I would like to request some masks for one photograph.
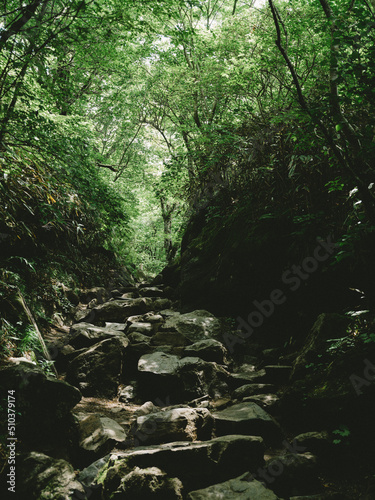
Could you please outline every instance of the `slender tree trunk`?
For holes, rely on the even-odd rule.
[[[349,153],[343,153],[336,140],[333,133],[327,127],[321,117],[311,110],[307,101],[303,93],[299,78],[292,62],[283,46],[281,39],[280,16],[274,4],[273,0],[268,0],[272,14],[276,31],[276,38],[275,42],[278,49],[284,59],[289,70],[296,90],[298,102],[300,106],[310,117],[322,133],[325,139],[327,144],[331,149],[341,167],[346,170],[356,184],[368,218],[371,223],[375,225],[375,201],[373,196],[368,187],[365,177],[366,166],[361,157],[361,146],[359,138],[356,135],[353,128],[343,114],[339,97],[337,82],[338,61],[339,49],[335,41],[335,36],[337,28],[331,7],[328,0],[319,0],[326,16],[331,26],[330,71],[330,98],[331,102],[330,107],[329,120],[336,124],[342,132],[348,147]],[[283,25],[284,34],[286,33],[285,26]]]
[[[176,253],[175,245],[173,245],[172,236],[172,215],[176,207],[176,204],[169,205],[162,196],[160,199],[164,229],[164,247],[166,254],[168,264],[171,263]]]
[[[3,48],[7,40],[12,36],[20,32],[23,27],[34,15],[39,5],[43,3],[47,3],[48,0],[43,1],[41,0],[35,0],[30,4],[25,6],[24,9],[23,14],[14,21],[0,36],[0,51]]]
[[[11,101],[7,107],[3,118],[1,122],[0,129],[0,149],[4,141],[5,134],[6,134],[9,121],[10,120],[17,102],[20,90],[30,61],[28,59],[24,64],[19,75],[17,84],[14,90],[13,96]]]

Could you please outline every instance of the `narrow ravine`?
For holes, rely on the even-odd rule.
[[[279,402],[288,385],[293,367],[273,361],[276,353],[271,350],[260,352],[255,344],[252,356],[247,355],[239,361],[232,358],[222,341],[227,326],[207,311],[198,310],[182,314],[175,309],[173,288],[143,284],[111,291],[108,300],[83,300],[76,309],[77,324],[51,331],[45,338],[50,352],[54,352],[60,380],[44,375],[38,367],[27,359],[13,358],[0,370],[0,385],[15,388],[19,439],[17,443],[17,493],[19,498],[58,499],[219,499],[296,499],[342,498],[338,484],[327,484],[323,466],[335,449],[327,433],[312,428],[298,436],[280,426],[283,417]]]

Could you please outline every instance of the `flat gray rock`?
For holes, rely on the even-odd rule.
[[[144,445],[149,444],[156,444],[177,441],[192,441],[210,439],[212,434],[213,424],[213,419],[209,411],[204,408],[195,409],[182,407],[161,411],[138,417],[134,429],[134,434]]]
[[[18,478],[23,480],[17,481],[16,498],[44,500],[58,499],[65,500],[71,499],[75,496],[83,500],[87,499],[86,493],[84,487],[76,478],[76,474],[72,465],[62,459],[54,459],[42,453],[36,452],[32,452],[17,458],[17,470]],[[11,493],[8,498],[12,497]]]
[[[131,344],[144,343],[150,345],[151,341],[151,337],[148,336],[143,334],[136,331],[133,332],[128,334],[127,336]]]
[[[203,310],[196,310],[192,312],[183,314],[174,314],[167,316],[165,324],[162,327],[163,330],[170,330],[179,332],[186,337],[189,341],[194,342],[220,336],[221,332],[221,324],[218,319],[207,311]]]
[[[80,430],[79,428],[80,437],[79,446],[85,453],[85,455],[90,455],[93,460],[102,456],[110,452],[118,442],[119,443],[126,441],[126,435],[123,428],[115,421],[106,417],[101,417],[98,415],[90,415],[80,421]]]
[[[106,302],[95,307],[91,311],[91,322],[95,324],[102,324],[106,322],[123,322],[130,316],[141,314],[143,314],[153,309],[153,301],[149,298],[137,298],[133,299],[115,300]]]
[[[275,493],[284,498],[288,498],[294,495],[308,495],[313,491],[317,491],[320,486],[319,475],[319,469],[316,456],[310,453],[288,453],[278,457],[267,459],[264,470],[269,472],[273,480],[272,484],[272,488]],[[272,471],[279,471],[279,473],[272,475]]]
[[[242,476],[200,490],[190,492],[187,497],[188,500],[217,500],[221,499],[230,500],[278,500],[278,497],[270,490],[265,487],[261,482],[254,480],[250,482],[246,480],[247,473]]]
[[[312,431],[301,434],[295,437],[294,440],[297,444],[299,446],[310,452],[319,456],[329,456],[329,452],[333,450],[331,448],[335,446],[329,438],[328,432],[324,431],[316,432]]]
[[[159,313],[161,315],[164,317],[178,316],[181,314],[177,311],[172,309],[162,309],[164,310],[160,310]]]
[[[121,479],[121,481],[114,494],[109,497],[105,496],[105,498],[127,498],[130,500],[145,500],[149,499],[172,500],[183,500],[182,494],[183,486],[179,478],[169,478],[165,472],[156,467],[141,468],[136,467],[124,475]]]
[[[233,391],[232,396],[233,399],[242,399],[249,396],[253,396],[259,394],[271,393],[275,392],[275,386],[270,384],[266,384],[258,383],[260,384],[253,383],[251,384],[246,384],[239,387]]]
[[[277,395],[273,394],[259,394],[252,396],[246,397],[242,400],[245,402],[253,402],[260,406],[262,408],[266,410],[271,412],[272,407],[276,405],[279,401],[280,399]]]
[[[154,331],[154,328],[152,324],[147,322],[134,322],[129,325],[127,332],[129,334],[135,332],[142,333],[140,334],[147,335],[152,335]]]
[[[112,330],[121,331],[125,332],[127,325],[126,323],[120,323],[106,322],[105,324],[105,328]]]
[[[157,287],[149,286],[151,287],[145,287],[140,289],[139,291],[139,295],[142,297],[163,297],[164,293],[162,289]]]
[[[138,371],[151,373],[157,375],[175,375],[179,367],[179,360],[178,356],[166,354],[162,352],[154,352],[156,353],[147,354],[143,355],[139,360],[138,365]]]
[[[227,364],[227,359],[228,351],[222,343],[217,340],[213,339],[206,339],[194,343],[186,347],[184,351],[185,356],[196,356],[206,361],[215,362],[221,364]]]
[[[202,442],[186,442],[182,441],[165,444],[140,447],[130,450],[113,454],[107,467],[101,473],[104,483],[105,490],[120,481],[126,470],[135,467],[143,468],[156,467],[166,472],[169,477],[179,477],[187,491],[206,487],[220,481],[229,479],[247,471],[254,472],[263,465],[264,444],[261,437],[232,435],[233,436],[225,436]]]
[[[85,347],[89,347],[101,341],[106,339],[121,336],[124,340],[126,337],[123,332],[124,331],[117,330],[111,327],[99,327],[89,323],[83,322],[71,326],[70,331],[71,336],[68,343],[76,349],[80,349]]]
[[[247,435],[262,436],[266,442],[271,443],[278,441],[281,437],[281,432],[280,427],[274,419],[257,404],[250,402],[244,402],[229,407],[213,414],[215,421],[216,435],[235,434],[242,434]]]
[[[138,362],[138,369],[140,389],[144,397],[151,399],[156,397],[163,398],[167,396],[173,399],[176,403],[197,398],[207,394],[214,398],[218,398],[229,391],[226,380],[227,381],[229,374],[224,367],[213,362],[208,362],[196,357],[185,357],[180,359],[178,356],[160,351],[142,355]]]
[[[264,369],[257,371],[244,370],[232,373],[230,378],[231,380],[231,384],[235,387],[240,387],[241,385],[250,384],[263,383],[267,383],[266,378],[266,373]]]

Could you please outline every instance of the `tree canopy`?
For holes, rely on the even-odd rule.
[[[263,200],[259,211],[281,210],[287,196],[291,213],[308,218],[315,189],[320,189],[322,206],[330,192],[336,201],[356,188],[358,217],[370,227],[375,222],[373,184],[374,132],[374,4],[369,1],[343,0],[270,0],[263,2],[197,0],[156,2],[123,0],[35,1],[23,4],[13,1],[3,1],[0,22],[0,136],[3,186],[18,179],[21,186],[38,187],[40,196],[46,190],[40,223],[70,227],[73,223],[65,213],[75,203],[86,204],[85,217],[90,213],[104,244],[137,263],[148,261],[147,271],[155,272],[176,255],[185,222],[220,191],[235,200],[244,189]],[[91,239],[84,217],[75,222],[75,233]],[[9,202],[3,223],[5,235],[12,216]],[[60,195],[52,195],[48,182],[55,183]],[[34,233],[25,221],[24,231]]]

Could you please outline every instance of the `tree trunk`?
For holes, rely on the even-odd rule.
[[[164,226],[164,247],[168,264],[171,263],[176,253],[177,248],[173,245],[172,236],[172,215],[176,207],[176,204],[170,204],[162,197],[160,197],[161,208],[162,210],[162,215]]]

